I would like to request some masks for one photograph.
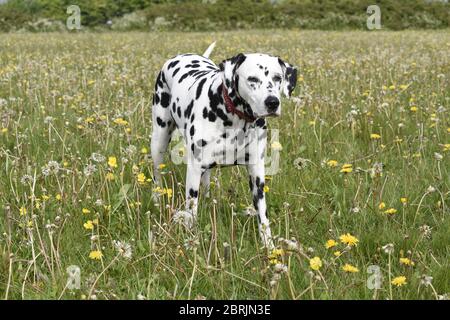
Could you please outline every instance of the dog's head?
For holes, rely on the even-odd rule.
[[[251,54],[241,54],[224,61],[219,66],[224,73],[225,83],[227,87],[233,89],[238,97],[243,100],[250,106],[251,110],[256,117],[279,116],[281,112],[281,94],[290,97],[296,85],[297,79],[297,69],[280,58],[264,54],[255,53]]]

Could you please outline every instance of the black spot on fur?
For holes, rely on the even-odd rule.
[[[163,108],[167,108],[169,106],[170,102],[170,98],[171,98],[170,94],[169,94],[165,92],[164,91],[161,95],[161,105]]]
[[[190,187],[189,192],[190,197],[195,198],[199,197],[198,196],[198,190],[195,190],[191,188]]]
[[[157,117],[157,123],[159,126],[164,128],[166,125],[166,123],[159,117]]]
[[[192,126],[190,128],[190,133],[191,137],[194,136],[195,132],[195,128],[196,127]]]
[[[176,61],[172,61],[168,66],[168,70],[174,67],[181,61],[177,60],[174,60]]]
[[[194,103],[194,101],[193,99],[187,107],[184,113],[185,118],[189,118],[191,115]]]
[[[205,78],[202,80],[201,80],[197,87],[196,95],[196,99],[199,99],[200,95],[201,95],[203,86],[205,83],[207,79]]]

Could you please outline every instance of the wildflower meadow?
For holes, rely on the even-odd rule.
[[[327,31],[250,30],[240,31],[185,33],[164,32],[0,34],[0,295],[2,299],[394,299],[447,299],[450,292],[450,40],[449,31]],[[214,41],[218,41],[211,58],[216,64],[241,52],[262,52],[279,56],[298,66],[298,84],[291,100],[283,99],[281,117],[269,119],[269,151],[277,169],[266,177],[267,206],[276,248],[270,251],[261,246],[245,167],[214,168],[209,198],[200,190],[198,224],[189,232],[173,218],[184,203],[185,166],[181,160],[186,152],[181,140],[173,140],[164,163],[159,168],[164,180],[163,187],[154,186],[150,153],[151,103],[155,79],[164,61],[180,53],[201,53]]]

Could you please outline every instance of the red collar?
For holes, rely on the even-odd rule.
[[[236,108],[227,91],[225,84],[222,84],[224,101],[225,101],[226,110],[231,113],[235,114],[240,118],[248,122],[253,122],[257,119],[252,116],[250,116],[241,111],[237,109]]]

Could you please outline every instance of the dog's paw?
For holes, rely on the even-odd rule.
[[[260,234],[261,238],[264,248],[271,250],[275,248],[272,237],[270,227],[267,225],[261,225],[260,228]]]
[[[188,229],[192,229],[195,223],[195,219],[193,213],[188,211],[181,210],[177,210],[174,215],[173,217],[173,221],[176,223],[182,224],[184,226]]]

